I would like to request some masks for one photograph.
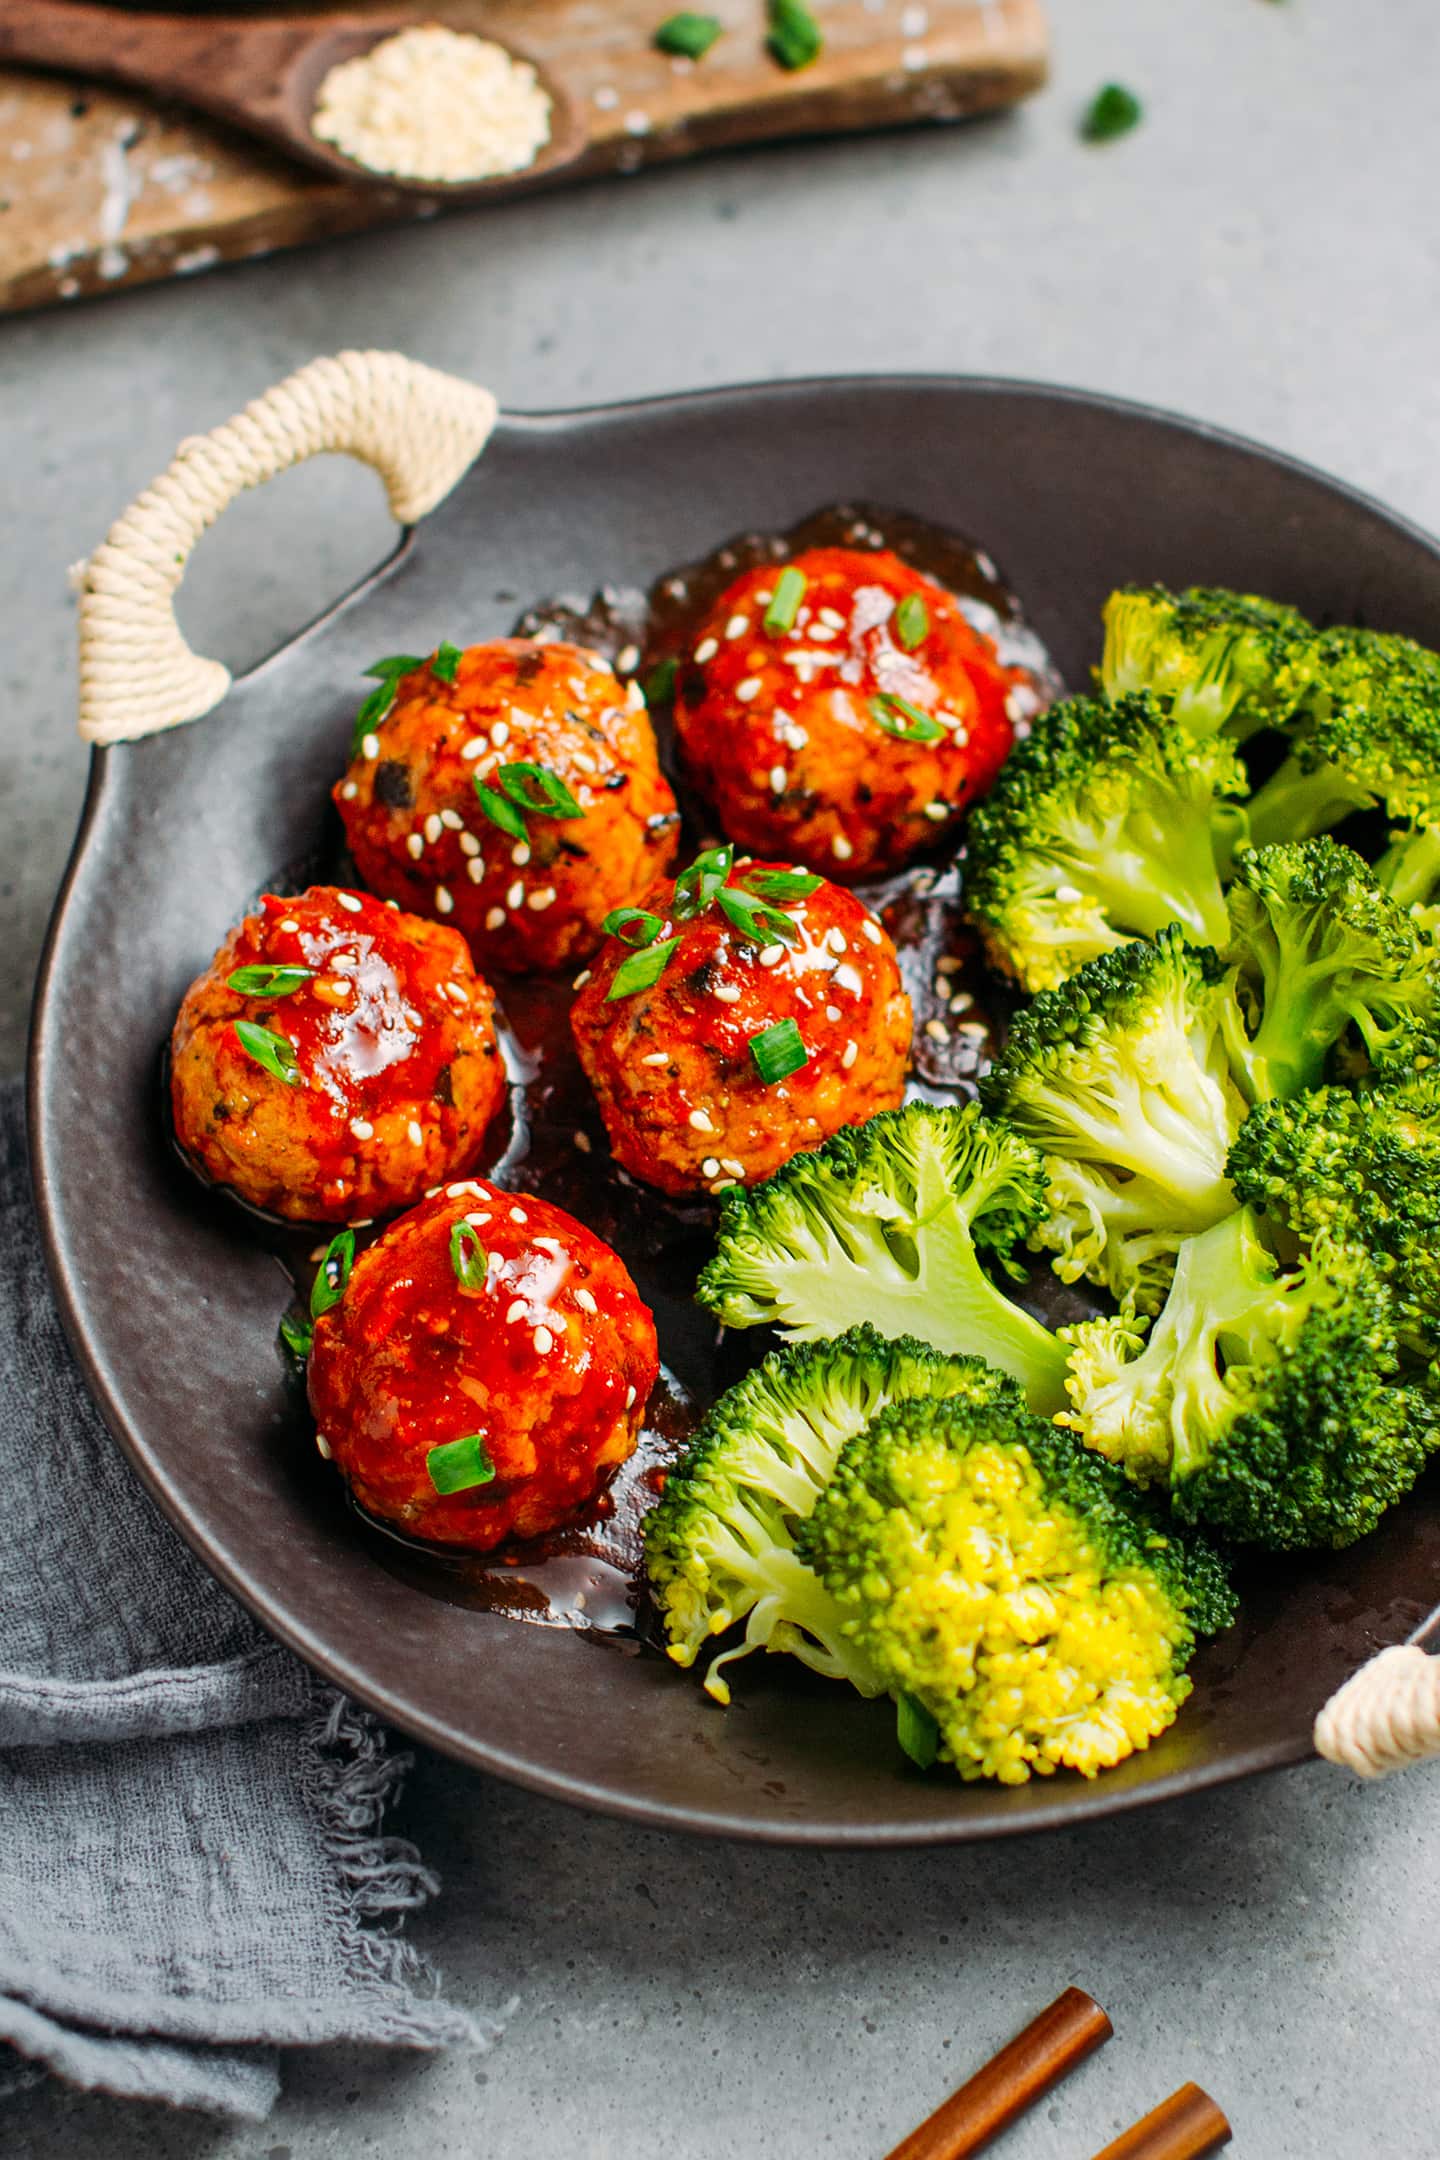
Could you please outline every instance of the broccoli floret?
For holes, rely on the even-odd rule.
[[[1248,594],[1196,586],[1176,595],[1161,587],[1127,587],[1112,594],[1104,610],[1105,640],[1099,678],[1105,696],[1114,699],[1143,690],[1170,697],[1173,719],[1197,735],[1224,733],[1242,742],[1259,729],[1281,725],[1288,716],[1304,672],[1304,658],[1315,633],[1307,618],[1291,607]]]
[[[1297,1254],[1320,1240],[1353,1242],[1378,1258],[1394,1299],[1401,1349],[1406,1362],[1440,1381],[1440,1154],[1440,1075],[1431,1072],[1351,1090],[1337,1086],[1311,1091],[1288,1102],[1259,1105],[1246,1119],[1229,1156],[1229,1172],[1238,1197],[1266,1219],[1267,1229],[1282,1251]]]
[[[1431,1053],[1438,1009],[1435,958],[1431,942],[1402,907],[1381,889],[1361,857],[1327,837],[1240,853],[1229,897],[1231,933],[1225,955],[1237,968],[1239,993],[1249,1026],[1231,1037],[1235,1068],[1252,1101],[1284,1098],[1321,1082],[1329,1052],[1352,1024],[1376,1070],[1396,1069]]]
[[[835,1135],[820,1150],[795,1156],[770,1180],[752,1189],[731,1188],[722,1205],[715,1255],[701,1274],[696,1296],[729,1327],[772,1324],[794,1339],[811,1340],[868,1320],[890,1336],[917,1335],[941,1350],[983,1357],[1018,1380],[1035,1407],[1049,1413],[1063,1405],[1065,1355],[1053,1334],[1002,1294],[982,1267],[976,1246],[987,1246],[1002,1262],[1045,1213],[1045,1171],[1040,1156],[1026,1141],[982,1118],[976,1104],[947,1108],[914,1102]]]
[[[987,1401],[910,1401],[893,1405],[844,1448],[832,1478],[797,1535],[799,1547],[844,1616],[845,1629],[907,1714],[935,1721],[940,1753],[967,1780],[988,1776],[1010,1784],[1066,1766],[1091,1776],[1144,1746],[1171,1723],[1190,1686],[1184,1670],[1199,1634],[1227,1626],[1235,1609],[1222,1561],[1208,1546],[1161,1519],[1115,1470],[1009,1396]]]
[[[1246,776],[1232,744],[1219,737],[1196,739],[1149,696],[1131,696],[1114,703],[1080,698],[1050,707],[1012,754],[990,794],[971,814],[967,839],[964,898],[991,960],[1032,990],[1056,986],[1093,957],[1177,921],[1199,942],[1220,943],[1227,931],[1223,887],[1235,849],[1245,837]]]
[[[1386,1508],[1410,1490],[1435,1440],[1433,1416],[1424,1396],[1401,1380],[1394,1314],[1382,1271],[1361,1247],[1319,1240],[1289,1272],[1281,1269],[1250,1210],[1240,1210],[1181,1247],[1169,1298],[1145,1338],[1144,1324],[1125,1314],[1063,1331],[1071,1343],[1070,1412],[1061,1416],[1095,1450],[1121,1464],[1140,1482],[1166,1482],[1176,1514],[1233,1538],[1279,1550],[1344,1547],[1370,1530]]]
[[[1374,865],[1377,881],[1433,937],[1440,928],[1440,817],[1433,822],[1417,823],[1393,835],[1390,846]]]
[[[1407,638],[1351,628],[1338,628],[1316,634],[1287,728],[1291,755],[1255,793],[1250,805],[1251,837],[1255,846],[1300,840],[1324,832],[1357,810],[1380,807],[1395,821],[1440,824],[1440,657]]]
[[[1230,981],[1212,949],[1191,947],[1174,927],[1091,961],[1060,988],[1043,992],[1016,1019],[1005,1047],[983,1084],[985,1103],[1044,1153],[1048,1175],[1046,1212],[1031,1231],[1031,1243],[1054,1254],[1054,1271],[1068,1282],[1086,1276],[1142,1311],[1157,1309],[1168,1285],[1174,1253],[1183,1239],[1234,1210],[1224,1164],[1247,1107],[1232,1077],[1226,1038],[1238,1022]]]
[[[1015,1395],[1014,1383],[972,1358],[946,1356],[911,1338],[891,1342],[864,1325],[833,1341],[779,1349],[724,1395],[703,1422],[644,1525],[648,1576],[672,1660],[687,1669],[708,1642],[743,1621],[743,1638],[711,1663],[704,1686],[719,1702],[730,1701],[724,1666],[759,1649],[788,1653],[829,1677],[847,1679],[865,1695],[882,1693],[884,1685],[844,1629],[835,1602],[795,1551],[795,1533],[831,1474],[842,1445],[896,1399],[953,1395],[981,1401]]]

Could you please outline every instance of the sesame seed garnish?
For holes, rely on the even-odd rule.
[[[456,982],[452,982],[449,986],[449,994],[458,1005],[465,1007],[470,1003],[468,993],[463,986]]]
[[[878,946],[883,942],[883,933],[881,927],[873,919],[867,918],[862,923],[861,928],[862,934],[871,944]]]
[[[848,943],[842,931],[837,927],[832,927],[828,933],[826,941],[830,949],[836,953],[842,955],[848,950]]]
[[[362,911],[362,901],[355,895],[341,891],[337,895],[338,902],[347,912],[358,913]]]
[[[638,681],[633,680],[627,685],[626,703],[631,712],[640,712],[646,710],[646,702],[643,690]]]
[[[746,634],[750,626],[748,616],[741,614],[736,614],[729,619],[725,627],[725,638],[732,641]]]
[[[1073,885],[1068,883],[1055,887],[1055,897],[1057,901],[1067,904],[1079,902],[1083,897],[1081,890]]]
[[[478,884],[483,880],[485,873],[485,865],[483,859],[478,855],[474,855],[467,860],[465,866],[467,878],[472,882]]]
[[[733,1180],[726,1178],[719,1178],[709,1184],[708,1189],[712,1195],[718,1195],[728,1190]]]
[[[441,885],[436,887],[434,895],[434,904],[438,912],[443,915],[452,912],[454,903],[453,898],[447,887]]]
[[[827,1005],[825,1009],[825,1017],[830,1024],[838,1023],[842,1016],[841,1009],[832,1005]]]
[[[517,867],[524,867],[528,865],[531,859],[531,849],[527,842],[521,841],[515,843],[511,850],[511,862]]]
[[[466,1224],[475,1227],[482,1227],[488,1224],[491,1219],[490,1214],[483,1210],[472,1210],[467,1212],[464,1218]]]
[[[630,1385],[627,1390],[626,1401],[626,1406],[627,1410],[634,1405],[636,1398],[636,1390],[634,1386]]]
[[[324,1460],[331,1460],[333,1452],[331,1445],[328,1439],[323,1433],[317,1432],[316,1437],[317,1451]]]
[[[473,761],[483,755],[489,746],[486,738],[482,736],[469,739],[463,746],[460,753],[462,758],[467,761]]]
[[[378,737],[373,732],[363,735],[361,746],[364,757],[371,762],[378,758],[380,745]]]
[[[424,1137],[423,1131],[418,1121],[411,1120],[407,1127],[407,1134],[412,1145],[418,1147],[423,1145]]]
[[[857,970],[847,961],[836,968],[831,978],[833,985],[858,995],[863,990],[863,982]]]
[[[496,931],[505,923],[505,909],[496,905],[487,911],[484,927],[489,931]]]
[[[721,1158],[721,1167],[735,1178],[744,1178],[744,1165],[741,1161],[731,1158]]]
[[[349,1129],[355,1138],[362,1141],[367,1141],[374,1136],[374,1126],[372,1122],[362,1117],[351,1118]]]
[[[767,968],[775,967],[785,956],[785,945],[777,942],[761,949],[757,957],[760,965]]]
[[[523,1298],[516,1298],[507,1309],[505,1317],[507,1324],[513,1324],[518,1320],[525,1317],[527,1312],[527,1304]]]
[[[442,826],[450,830],[457,831],[463,831],[463,821],[459,814],[452,808],[446,807],[439,813]]]
[[[581,989],[591,980],[592,970],[587,967],[580,972],[573,980],[572,987],[577,990]]]
[[[703,665],[714,658],[719,649],[718,641],[713,637],[707,637],[695,649],[694,658],[697,664]]]
[[[462,830],[459,839],[459,845],[462,852],[468,858],[478,858],[481,853],[481,844],[474,834],[466,830]]]
[[[575,1292],[576,1303],[585,1311],[593,1315],[598,1312],[598,1304],[593,1294],[587,1287],[581,1286]]]
[[[972,1008],[974,1003],[973,994],[963,990],[956,993],[949,1001],[949,1011],[953,1014],[960,1014]]]
[[[577,1129],[572,1136],[576,1149],[583,1154],[588,1154],[592,1152],[592,1143],[589,1136],[582,1131]]]
[[[786,788],[788,780],[788,775],[785,768],[778,765],[771,769],[769,776],[769,783],[772,791],[778,794],[783,794]]]
[[[554,1339],[551,1329],[541,1324],[534,1330],[533,1339],[534,1348],[539,1355],[545,1356],[553,1349]]]
[[[428,1199],[432,1199],[440,1194],[442,1187],[438,1184],[434,1186],[426,1189],[425,1196]]]
[[[835,629],[823,621],[812,624],[807,631],[808,637],[815,641],[826,642],[832,641],[837,634]]]
[[[933,800],[925,806],[925,817],[934,822],[943,822],[950,816],[950,806],[941,800]]]
[[[938,958],[936,965],[938,972],[943,975],[950,975],[958,972],[963,964],[960,956],[949,955]]]
[[[981,1022],[964,1022],[956,1030],[957,1034],[973,1042],[977,1042],[985,1039],[989,1032],[987,1026]]]
[[[300,929],[299,921],[290,916],[281,920],[278,925],[279,930],[286,932],[296,932]]]
[[[497,748],[503,748],[509,740],[510,730],[508,723],[502,719],[495,722],[490,731],[490,740],[492,745]]]
[[[358,785],[352,781],[346,781],[341,789],[342,799],[352,800],[358,795]]]
[[[762,687],[760,677],[750,675],[739,683],[734,694],[739,702],[751,702],[757,697]]]
[[[842,1054],[842,1067],[848,1070],[855,1064],[858,1054],[858,1046],[854,1040],[848,1040]]]
[[[950,1031],[943,1021],[933,1018],[925,1022],[924,1033],[933,1041],[943,1044],[950,1041]]]
[[[853,845],[843,833],[837,833],[832,840],[831,849],[833,855],[836,859],[844,861],[852,858],[854,852]]]
[[[726,1004],[734,1004],[739,1002],[742,993],[738,986],[730,984],[721,984],[714,987],[713,994],[717,1000]]]
[[[845,628],[845,616],[833,607],[820,607],[819,612],[819,621],[837,630]]]
[[[516,1224],[523,1225],[529,1220],[523,1209],[516,1206],[509,1209],[509,1219]]]
[[[419,860],[423,853],[425,843],[422,834],[417,831],[413,831],[407,836],[406,843],[407,851],[413,859]]]
[[[629,642],[617,653],[615,661],[616,670],[621,674],[628,675],[633,673],[638,664],[640,655],[638,645]]]
[[[662,1050],[645,1055],[640,1062],[648,1066],[663,1066],[669,1063],[669,1052]]]
[[[556,888],[550,886],[535,889],[529,894],[527,903],[531,910],[539,912],[549,908],[554,902],[557,896]]]
[[[708,1179],[716,1177],[719,1173],[721,1165],[718,1158],[708,1157],[702,1163],[701,1167],[702,1175]]]
[[[592,775],[596,774],[599,768],[595,759],[586,752],[577,750],[572,753],[572,760],[576,767],[585,772]]]
[[[524,898],[524,890],[523,883],[519,880],[515,880],[509,887],[506,894],[506,905],[511,909],[518,909],[522,906]]]
[[[688,1121],[692,1129],[705,1133],[713,1133],[716,1129],[707,1111],[698,1108],[690,1111]]]

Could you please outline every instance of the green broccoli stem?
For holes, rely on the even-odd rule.
[[[1248,806],[1250,844],[1257,848],[1309,839],[1326,832],[1356,811],[1372,807],[1374,799],[1369,791],[1346,779],[1336,767],[1322,763],[1306,771],[1293,756],[1287,758],[1253,795]]]
[[[1172,922],[1179,922],[1195,943],[1222,946],[1228,935],[1228,916],[1216,864],[1213,839],[1207,824],[1198,816],[1166,835],[1153,852],[1124,846],[1105,859],[1090,861],[1080,873],[1101,905],[1108,920],[1144,937],[1152,937]]]
[[[1375,866],[1376,879],[1399,904],[1409,909],[1430,905],[1440,893],[1440,823],[1421,827],[1393,838],[1391,845]]]

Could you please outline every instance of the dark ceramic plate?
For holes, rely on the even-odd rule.
[[[974,534],[997,554],[1072,686],[1086,681],[1104,596],[1122,580],[1221,581],[1440,643],[1440,548],[1377,506],[1301,467],[1218,433],[1107,400],[996,382],[900,380],[774,386],[504,422],[470,476],[363,587],[234,687],[221,709],[170,734],[96,753],[87,808],[43,966],[30,1070],[34,1168],[51,1263],[69,1332],[111,1428],[162,1505],[207,1564],[297,1653],[401,1727],[463,1760],[551,1795],[671,1827],[795,1842],[877,1844],[968,1839],[1074,1822],[1306,1758],[1315,1711],[1372,1649],[1435,1625],[1440,1524],[1433,1481],[1350,1554],[1252,1572],[1240,1623],[1197,1661],[1194,1699],[1162,1742],[1092,1784],[1067,1775],[1000,1790],[907,1771],[885,1710],[760,1658],[745,1667],[728,1714],[658,1658],[438,1601],[382,1565],[314,1455],[274,1347],[284,1287],[273,1261],[188,1183],[167,1152],[157,1112],[157,1053],[183,989],[257,890],[315,853],[361,670],[376,653],[504,632],[523,598],[649,580],[746,527],[783,528],[820,504],[845,499],[891,503]],[[704,1347],[677,1300],[662,1315],[666,1354],[694,1377]]]

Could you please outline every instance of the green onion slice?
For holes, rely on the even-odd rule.
[[[516,762],[499,767],[498,777],[505,794],[524,812],[563,819],[573,819],[584,815],[581,807],[558,773],[550,768],[532,762]]]
[[[411,654],[395,654],[381,659],[363,671],[366,676],[386,681],[395,679],[424,665],[423,657]]]
[[[678,662],[672,657],[661,660],[650,672],[642,685],[647,705],[653,708],[669,703],[673,697],[678,671]]]
[[[468,1292],[483,1291],[488,1279],[488,1256],[473,1226],[462,1219],[453,1224],[450,1240],[450,1258],[455,1279],[461,1288]]]
[[[440,680],[451,686],[456,682],[461,655],[461,649],[443,640],[430,664],[432,673]]]
[[[653,33],[653,44],[662,52],[697,60],[703,57],[722,34],[723,26],[715,16],[681,10],[665,19]]]
[[[283,964],[271,965],[258,964],[244,966],[233,971],[227,978],[227,986],[241,995],[274,998],[281,998],[291,995],[314,976],[315,971],[304,966]]]
[[[623,907],[612,911],[605,917],[601,927],[604,932],[617,938],[633,950],[640,950],[652,945],[664,927],[662,918],[637,907]]]
[[[798,940],[799,930],[792,918],[742,890],[726,886],[718,895],[720,907],[733,927],[744,937],[762,946],[778,941],[791,945]]]
[[[484,815],[503,832],[522,843],[528,840],[528,831],[521,813],[507,797],[484,783],[477,776],[474,780],[474,788],[479,806]]]
[[[466,1491],[493,1481],[497,1474],[481,1435],[468,1435],[454,1441],[431,1448],[426,1457],[427,1471],[436,1493],[446,1495]]]
[[[806,898],[824,882],[818,875],[801,871],[755,870],[746,873],[741,880],[744,889],[768,901],[776,903]]]
[[[930,1712],[912,1695],[903,1692],[896,1699],[896,1729],[898,1742],[905,1754],[922,1770],[930,1769],[937,1759],[939,1750],[939,1727]]]
[[[286,1349],[297,1361],[304,1362],[309,1356],[313,1339],[313,1331],[309,1322],[292,1312],[287,1311],[282,1317],[279,1324],[279,1334]]]
[[[630,954],[617,970],[607,993],[606,1002],[621,999],[651,986],[659,980],[679,941],[675,936]]]
[[[768,12],[770,28],[766,42],[768,51],[781,67],[793,71],[811,64],[823,50],[823,37],[815,17],[803,0],[769,0]]]
[[[906,650],[914,650],[928,634],[930,625],[928,608],[922,596],[912,593],[902,599],[895,613],[895,623],[899,641]]]
[[[793,628],[807,585],[806,576],[792,565],[784,568],[777,581],[773,596],[763,618],[763,628],[773,633],[785,633]]]
[[[749,1047],[760,1078],[765,1085],[771,1085],[805,1066],[809,1059],[809,1053],[794,1019],[788,1018],[775,1024],[751,1038]]]
[[[932,742],[942,738],[946,731],[934,718],[903,698],[891,693],[879,693],[870,699],[870,714],[885,732],[899,740],[912,743]]]
[[[243,1049],[257,1064],[287,1086],[296,1086],[301,1078],[293,1046],[287,1037],[248,1020],[237,1020],[234,1024],[237,1037]]]
[[[1113,82],[1102,86],[1086,110],[1081,123],[1081,135],[1090,142],[1102,142],[1112,140],[1131,131],[1142,118],[1143,108],[1139,99],[1125,86]]]
[[[381,659],[363,671],[366,676],[378,679],[377,688],[368,694],[357,712],[352,732],[350,755],[352,760],[360,755],[365,735],[376,730],[394,703],[400,677],[425,663],[417,655],[395,654]]]
[[[332,1238],[320,1263],[312,1287],[310,1305],[312,1319],[317,1319],[340,1302],[350,1279],[355,1255],[355,1232],[345,1227]]]
[[[703,851],[676,879],[671,912],[676,920],[688,920],[704,912],[723,890],[734,863],[734,847],[728,844]]]

